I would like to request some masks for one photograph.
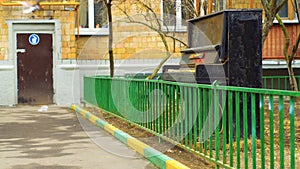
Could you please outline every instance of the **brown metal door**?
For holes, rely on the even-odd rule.
[[[17,49],[18,83],[18,103],[35,104],[49,104],[53,103],[53,77],[52,73],[53,67],[52,41],[52,34],[44,34],[40,33],[34,34],[25,34],[21,33],[17,35]]]

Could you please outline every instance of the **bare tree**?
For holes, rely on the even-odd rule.
[[[144,11],[139,13],[139,17],[143,19],[139,19],[130,15],[130,13],[122,6],[118,6],[119,10],[123,12],[123,13],[127,18],[127,22],[132,23],[139,24],[144,26],[157,33],[159,36],[164,46],[165,52],[165,56],[161,61],[159,64],[152,73],[152,74],[147,77],[147,79],[153,79],[166,61],[171,57],[170,47],[168,42],[167,39],[170,38],[174,41],[172,45],[175,45],[175,41],[187,47],[187,44],[175,36],[174,31],[172,34],[168,29],[168,28],[160,17],[151,6],[151,3],[147,3],[143,0],[135,0],[134,2],[136,6],[141,7],[140,11]],[[182,5],[186,5],[186,10],[189,15],[195,16],[198,14],[197,13],[193,5],[191,5],[193,1],[191,0],[185,0],[185,4]],[[132,5],[133,1],[130,1]],[[123,3],[127,1],[125,0],[124,0]],[[173,0],[173,4],[174,3],[176,2]]]

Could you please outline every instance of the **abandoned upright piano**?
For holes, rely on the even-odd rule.
[[[182,56],[179,65],[167,65],[163,67],[162,80],[203,84],[212,84],[217,80],[220,85],[260,88],[262,87],[262,11],[254,9],[226,10],[199,18],[193,19],[188,21],[188,44],[189,48],[182,50]],[[247,112],[245,112],[244,104],[241,101],[240,110],[236,110],[236,108],[233,104],[233,119],[232,123],[235,136],[235,128],[240,128],[240,136],[244,137],[243,125],[244,121],[240,121],[240,126],[236,126],[235,115],[240,114],[241,120],[244,115],[243,113],[247,113],[248,119],[248,135],[245,137],[250,137],[252,132],[251,113],[253,110],[250,103],[246,105]],[[259,126],[260,116],[256,115],[256,137],[260,139],[260,133]],[[255,112],[259,113],[259,96],[255,94]],[[247,94],[247,102],[251,103],[251,97]],[[227,110],[229,102],[224,105],[221,102],[220,107],[225,106]],[[236,100],[236,94],[231,98]],[[214,113],[212,112],[201,112],[204,113]]]
[[[167,65],[163,67],[162,79],[164,80],[194,83],[211,84],[217,79],[221,85],[252,87],[262,87],[262,19],[261,15],[262,11],[258,9],[239,9],[237,10],[226,10],[190,20],[188,22],[188,48],[181,51],[182,55],[179,65]]]

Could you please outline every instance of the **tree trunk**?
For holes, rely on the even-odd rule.
[[[288,70],[289,78],[291,89],[291,90],[296,91],[298,91],[298,87],[296,77],[295,79],[294,72],[292,66],[292,61],[287,61],[287,66]]]
[[[166,56],[159,64],[152,73],[152,74],[147,77],[146,79],[153,79],[156,75],[163,65],[171,56],[169,49],[169,48],[166,38],[163,34],[158,32],[160,37],[161,37],[161,38],[166,50]]]
[[[299,34],[296,42],[294,46],[291,54],[289,56],[288,51],[288,49],[290,45],[290,40],[288,32],[286,28],[279,15],[277,13],[276,18],[280,25],[285,37],[285,43],[283,52],[285,57],[286,62],[289,76],[289,80],[291,88],[291,90],[296,91],[298,91],[298,87],[296,79],[294,75],[294,72],[292,66],[292,61],[293,61],[295,56],[296,50],[298,47],[300,39],[300,34]]]
[[[110,69],[110,76],[113,77],[114,75],[114,65],[113,48],[112,49],[113,38],[112,23],[112,19],[111,2],[113,0],[108,0],[106,4],[108,17],[109,33],[109,38],[108,47],[109,53]]]
[[[263,25],[262,40],[264,45],[264,43],[273,25],[274,16],[272,19],[267,17],[266,15],[266,17]]]

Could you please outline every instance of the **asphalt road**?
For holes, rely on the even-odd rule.
[[[39,106],[26,106],[23,105],[14,107],[0,107],[0,168],[5,169],[93,169],[154,169],[154,166],[140,155],[117,140],[102,129],[95,126],[65,107],[53,106],[49,106],[48,111],[38,112]]]

